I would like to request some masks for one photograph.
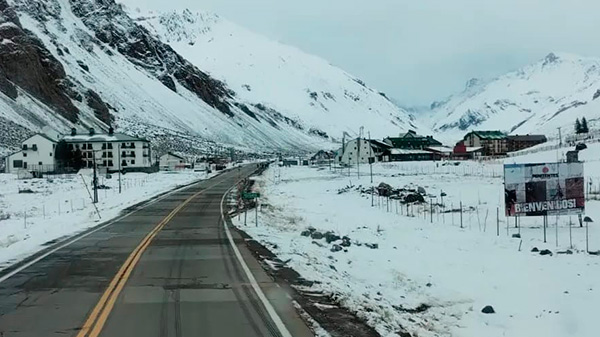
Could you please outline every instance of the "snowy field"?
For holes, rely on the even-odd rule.
[[[262,193],[258,227],[254,227],[254,216],[248,216],[248,227],[236,219],[236,224],[272,250],[305,278],[318,281],[312,289],[333,295],[342,305],[355,311],[384,336],[393,336],[408,332],[415,336],[508,336],[515,337],[546,336],[598,336],[597,313],[593,310],[600,301],[600,256],[586,254],[585,228],[579,227],[576,216],[550,217],[546,243],[543,242],[542,218],[521,218],[519,228],[515,228],[514,219],[503,216],[502,162],[462,163],[458,166],[427,162],[374,164],[374,181],[371,185],[368,165],[362,166],[360,180],[355,169],[335,172],[325,168],[294,167],[288,168],[272,167],[257,179],[256,190]],[[396,187],[423,187],[430,196],[423,205],[406,208],[360,191],[383,182]],[[600,201],[588,200],[586,215],[597,221],[589,226],[589,247],[591,251],[600,251]],[[600,169],[597,157],[600,149],[595,145],[580,154],[585,161],[586,178],[599,190]],[[341,241],[328,243],[323,239],[314,239],[300,235],[310,227],[321,233],[328,231],[350,238],[351,246],[335,252],[331,249]],[[506,162],[556,161],[556,151],[524,157],[509,158]],[[496,314],[484,314],[481,309],[489,304],[494,308]],[[543,256],[531,250],[535,247],[539,250],[549,249],[553,254]],[[460,228],[460,202],[464,211]],[[442,207],[441,190],[446,194]],[[522,238],[512,238],[519,232]]]
[[[90,171],[79,175],[70,175],[48,176],[41,179],[19,179],[14,174],[0,174],[0,270],[42,248],[44,243],[76,233],[118,216],[123,209],[177,187],[215,175],[215,172],[208,175],[204,172],[195,172],[191,171],[161,172],[153,174],[137,173],[129,173],[122,175],[122,193],[119,193],[118,174],[113,174],[111,180],[101,176],[98,183],[109,188],[98,190],[99,201],[97,205],[101,220],[91,202],[90,192],[85,186],[90,187],[92,179]]]

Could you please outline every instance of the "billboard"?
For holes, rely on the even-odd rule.
[[[532,216],[578,214],[583,213],[585,205],[583,163],[579,162],[569,163],[517,164],[504,164],[505,205],[506,216]]]

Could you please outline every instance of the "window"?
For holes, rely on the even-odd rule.
[[[113,149],[113,147],[112,143],[108,143],[108,149]]]
[[[87,144],[88,148],[89,149],[91,149],[89,150],[93,149],[93,147],[91,143],[89,143]]]
[[[112,160],[108,160],[108,166],[113,166],[113,161]]]
[[[48,156],[52,157],[53,156],[52,152],[48,154],[50,155]]]
[[[37,151],[37,144],[33,144],[32,147],[32,149],[33,151]]]
[[[13,163],[13,167],[16,168],[22,168],[23,166],[23,161],[21,160],[14,160]]]
[[[107,161],[105,160],[103,160],[103,166],[107,166]]]
[[[23,162],[23,168],[26,169],[27,169],[27,162]]]
[[[28,150],[28,145],[27,144],[23,144],[23,148],[21,149],[25,150]]]
[[[52,144],[53,149],[55,149],[56,145],[57,144]]]
[[[112,152],[108,152],[108,158],[113,158],[113,153]]]
[[[41,166],[44,164],[42,162],[38,162],[38,165]]]
[[[135,165],[135,160],[131,160],[131,164],[134,165]]]
[[[127,164],[126,160],[122,160],[121,166],[127,166]]]
[[[83,144],[82,147],[82,149],[85,149],[83,150],[87,149],[87,144]]]
[[[24,152],[23,155],[23,157],[27,157],[27,153]]]

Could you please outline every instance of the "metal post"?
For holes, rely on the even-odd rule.
[[[589,222],[586,221],[586,226],[585,224],[586,230],[586,252],[589,253]]]
[[[375,189],[373,185],[371,189],[372,190],[371,193],[371,207],[374,207],[374,191]]]
[[[543,219],[544,219],[543,227],[544,243],[546,243],[547,242],[546,235],[547,217],[547,215],[544,215]]]
[[[247,209],[245,209],[244,214],[245,214],[244,221],[244,226],[247,226]]]
[[[497,207],[497,236],[499,236],[499,207]]]
[[[117,143],[118,157],[119,167],[118,176],[119,190],[119,194],[122,192],[121,177],[122,166],[121,161],[121,143]]]
[[[433,223],[433,200],[434,199],[430,198],[430,223]]]
[[[360,133],[359,136],[357,139],[357,176],[360,180],[360,145]]]
[[[463,209],[462,200],[460,203],[460,228],[463,228]]]
[[[255,202],[255,225],[258,226],[258,197]]]
[[[98,180],[96,166],[96,154],[92,149],[93,163],[93,188],[94,192],[93,197],[93,203],[98,203]]]
[[[573,249],[572,238],[572,219],[570,215],[569,217],[569,236],[570,244],[570,248]]]
[[[556,241],[556,247],[558,247],[558,214],[556,217],[555,229]]]

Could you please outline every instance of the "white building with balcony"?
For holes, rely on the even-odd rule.
[[[107,134],[96,134],[92,128],[87,134],[77,134],[74,129],[70,136],[66,136],[61,139],[66,142],[70,150],[80,150],[84,161],[84,167],[93,168],[94,160],[99,168],[104,168],[109,171],[128,170],[132,170],[152,167],[150,143],[148,140],[120,133],[114,133],[111,128]]]
[[[23,141],[21,148],[21,150],[10,155],[5,158],[6,173],[17,173],[20,171],[37,172],[42,173],[53,172],[55,169],[55,150],[58,139],[53,139],[49,136],[41,133],[38,133]]]

